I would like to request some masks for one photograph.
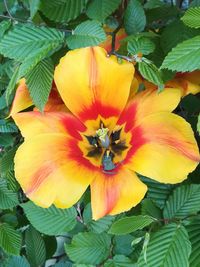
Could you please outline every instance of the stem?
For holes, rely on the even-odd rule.
[[[4,5],[7,13],[8,13],[10,19],[15,20],[15,19],[10,12],[8,7],[7,2],[6,0],[2,0],[4,1]]]

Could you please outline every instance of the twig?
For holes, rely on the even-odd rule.
[[[2,0],[4,1],[4,5],[7,12],[9,16],[12,20],[16,20],[15,19],[10,12],[8,7],[7,2],[6,0]]]

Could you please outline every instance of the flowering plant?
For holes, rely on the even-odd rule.
[[[198,7],[191,7],[183,14],[175,7],[149,1],[143,5],[136,0],[125,1],[115,0],[88,1],[82,0],[67,1],[61,0],[46,1],[3,1],[0,29],[1,78],[0,99],[1,108],[0,129],[0,264],[7,267],[14,266],[77,266],[92,267],[97,266],[178,267],[199,266],[199,221],[200,203],[198,129],[197,119],[199,110],[200,72],[198,63],[199,35],[199,25],[195,18],[200,12]],[[173,29],[177,29],[178,41],[171,38],[170,34],[176,35]],[[160,17],[160,12],[168,10],[169,14]],[[174,11],[182,17],[176,20]]]

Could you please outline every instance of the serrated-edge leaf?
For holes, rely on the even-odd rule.
[[[200,63],[199,59],[200,55],[200,35],[194,37],[179,44],[171,50],[165,58],[161,67],[161,68],[165,68],[169,69],[173,71],[178,71],[183,72],[192,71],[198,69],[200,69]]]
[[[75,209],[74,207],[67,209],[59,209],[54,206],[52,206],[48,208],[42,208],[34,204],[34,203],[30,201],[22,205],[21,203],[21,205],[28,219],[35,228],[42,233],[49,235],[57,235],[65,233],[73,229],[76,223],[76,218],[77,214]]]
[[[4,20],[6,21],[2,21],[0,24],[0,38],[2,38],[5,32],[9,29],[11,25],[11,21],[9,20]]]
[[[122,0],[93,0],[89,5],[87,9],[86,13],[89,18],[97,20],[103,22],[105,19],[107,17],[116,10],[119,5],[121,1]]]
[[[95,46],[104,41],[105,41],[106,37],[105,33],[103,29],[99,23],[95,21],[85,21],[77,26],[74,31],[73,34],[66,39],[67,45],[68,45],[70,49],[74,49],[82,47],[93,46]]]
[[[165,88],[164,87],[161,74],[157,67],[153,64],[149,64],[145,62],[139,62],[138,65],[139,69],[138,67],[140,73],[144,78],[153,83],[159,87],[161,88],[161,87]]]
[[[12,191],[7,188],[6,181],[2,179],[0,179],[0,209],[10,209],[18,205],[19,204],[18,199],[18,197],[16,193]]]
[[[196,184],[193,184],[189,185],[183,185],[179,187],[176,188],[170,196],[164,208],[163,214],[165,218],[183,218],[194,213],[195,213],[200,210],[200,185]]]
[[[8,254],[19,255],[21,247],[22,237],[21,239],[21,234],[12,227],[9,225],[5,223],[1,224],[0,225],[0,247],[2,247],[4,251],[8,253]]]
[[[191,246],[186,229],[182,226],[177,225],[173,223],[165,226],[161,229],[150,236],[150,241],[147,247],[146,256],[146,263],[144,257],[144,252],[141,253],[138,263],[138,267],[153,267],[157,266],[168,267],[188,267],[189,263],[188,259],[191,252]]]
[[[23,257],[19,256],[11,256],[13,257],[9,257],[8,261],[6,263],[5,267],[30,267],[30,265],[27,260],[23,255]]]
[[[200,7],[193,7],[195,8],[191,8],[186,11],[184,15],[181,19],[184,23],[185,24],[190,27],[193,28],[200,28]]]
[[[85,0],[64,0],[66,1],[50,0],[52,1],[41,0],[41,4],[40,9],[44,15],[50,19],[51,20],[58,22],[69,22],[69,21],[74,19],[80,15],[85,7],[85,5],[87,1]]]
[[[95,233],[90,233],[84,232],[86,233],[80,233],[74,236],[71,244],[65,244],[65,250],[67,254],[71,260],[77,263],[90,264],[99,264],[108,257],[109,253],[109,248],[111,243],[111,239],[110,238],[107,234],[103,233],[99,234]]]
[[[147,55],[153,52],[155,48],[155,46],[153,42],[149,39],[144,37],[139,37],[141,38],[136,38],[129,41],[128,44],[127,48],[129,53],[136,55],[136,54],[141,53],[144,55]]]
[[[31,226],[29,226],[25,233],[25,242],[26,248],[25,246],[27,258],[28,260],[31,264],[31,266],[41,266],[44,264],[46,257],[46,250],[44,241],[41,236],[42,235]]]
[[[186,226],[187,232],[188,230],[189,239],[191,243],[192,247],[192,251],[189,259],[190,265],[192,267],[199,267],[200,265],[200,259],[199,255],[200,247],[200,223],[199,218],[197,218],[192,221],[191,222],[190,224]]]
[[[51,89],[53,80],[54,66],[52,60],[49,58],[43,60],[36,65],[25,77],[26,77],[26,82],[28,90],[35,106],[39,108],[40,111],[43,111],[45,105],[48,99]]]
[[[50,45],[54,48],[64,42],[64,35],[62,32],[52,28],[43,27],[39,27],[31,25],[17,25],[5,35],[2,39],[0,43],[0,53],[7,57],[15,59],[22,62],[33,53],[42,48],[49,47]]]
[[[140,2],[136,0],[130,0],[125,12],[124,17],[124,25],[127,33],[130,34],[135,34],[144,30],[146,23],[146,18],[143,7],[142,6]]]
[[[110,234],[121,235],[131,233],[140,229],[142,229],[152,223],[152,222],[156,220],[149,216],[138,215],[138,216],[125,217],[118,220],[113,223],[109,231]]]

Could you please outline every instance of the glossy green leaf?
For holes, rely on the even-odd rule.
[[[109,15],[115,11],[121,2],[121,0],[92,0],[88,6],[86,13],[87,14],[89,18],[97,20],[103,22]]]
[[[153,42],[150,39],[143,37],[139,38],[132,39],[132,40],[128,42],[128,47],[127,45],[128,52],[134,55],[139,54],[137,53],[142,53],[143,55],[147,55],[153,52],[155,48],[155,46]]]
[[[32,99],[36,107],[38,107],[40,111],[43,111],[45,105],[48,99],[52,86],[54,70],[54,66],[52,61],[50,58],[46,59],[45,59],[37,64],[26,76],[26,83]]]
[[[30,267],[30,265],[27,260],[23,255],[23,257],[19,256],[13,256],[9,258],[5,266],[6,267]]]
[[[125,217],[118,220],[113,223],[109,231],[110,234],[121,235],[131,233],[137,230],[142,229],[150,224],[154,221],[156,220],[151,217],[147,216],[137,215],[139,216],[135,216]]]
[[[142,6],[140,2],[136,0],[130,0],[128,4],[127,8],[124,15],[124,25],[127,33],[130,34],[135,34],[144,30],[146,23],[146,17]]]
[[[31,226],[29,226],[25,233],[25,246],[27,258],[32,267],[39,266],[43,266],[44,263],[46,259],[46,253],[45,244],[43,239],[40,233],[37,231]]]
[[[187,10],[182,18],[181,18],[184,23],[185,24],[190,27],[193,28],[200,28],[200,7],[193,7],[195,8],[191,8]]]
[[[45,0],[41,0],[41,4],[40,9],[44,15],[50,19],[51,20],[58,22],[63,22],[65,23],[71,20],[73,20],[80,15],[84,8],[87,1],[85,0],[53,0],[49,1]]]
[[[104,267],[137,267],[137,266],[136,262],[135,265],[132,260],[127,257],[123,255],[116,255],[112,258],[114,259],[109,259],[105,262]]]
[[[44,27],[39,27],[27,24],[28,25],[17,25],[11,30],[6,34],[0,42],[0,53],[7,57],[15,59],[22,62],[33,54],[36,55],[37,50],[39,55],[42,50],[46,50],[47,47],[51,46],[52,50],[61,45],[64,41],[64,35],[62,32],[55,29]]]
[[[169,52],[164,61],[161,67],[169,69],[173,71],[179,71],[183,72],[197,70],[195,69],[200,69],[200,63],[199,59],[200,55],[200,35],[195,37],[194,37],[179,44]]]
[[[184,227],[173,223],[168,225],[167,225],[150,236],[150,241],[147,247],[146,256],[146,260],[145,262],[144,251],[140,255],[138,263],[138,267],[153,267],[157,266],[161,267],[189,267],[189,256],[191,252],[191,245],[188,236],[187,232]]]
[[[139,62],[138,64],[138,68],[141,75],[150,82],[158,86],[159,90],[161,90],[165,87],[164,86],[161,74],[157,67],[154,64],[150,63],[143,62]]]
[[[198,217],[192,221],[191,222],[187,227],[186,225],[187,232],[188,230],[189,239],[191,243],[192,247],[192,251],[189,259],[190,265],[192,267],[199,267],[200,265],[200,259],[199,255],[200,249],[200,218]]]
[[[198,184],[192,184],[190,185],[183,185],[179,187],[178,187],[174,190],[172,195],[169,198],[164,208],[164,213],[163,213],[165,218],[183,218],[187,216],[197,212],[200,211],[200,185]]]
[[[38,206],[36,206],[33,202],[29,201],[28,203],[22,204],[21,205],[28,219],[35,228],[42,233],[49,235],[60,235],[69,231],[73,229],[76,223],[76,211],[73,207],[69,209],[59,209],[54,206],[52,206],[49,208],[42,208]]]
[[[90,233],[84,232],[86,233],[80,233],[74,236],[71,244],[65,244],[65,250],[70,259],[76,263],[89,264],[99,264],[107,258],[109,254],[109,249],[111,244],[111,240],[109,236],[107,234],[103,233],[99,234],[95,233]]]
[[[0,209],[10,209],[18,205],[18,197],[16,193],[12,191],[7,188],[6,181],[2,179],[0,179]]]
[[[103,29],[99,23],[95,21],[85,21],[78,25],[73,32],[73,34],[66,39],[67,45],[68,45],[70,49],[74,49],[82,47],[93,46],[95,46],[102,42],[107,38]]]
[[[21,234],[12,227],[9,225],[5,223],[1,224],[0,225],[0,245],[6,253],[15,255],[19,255],[21,249],[21,245],[22,241]]]

